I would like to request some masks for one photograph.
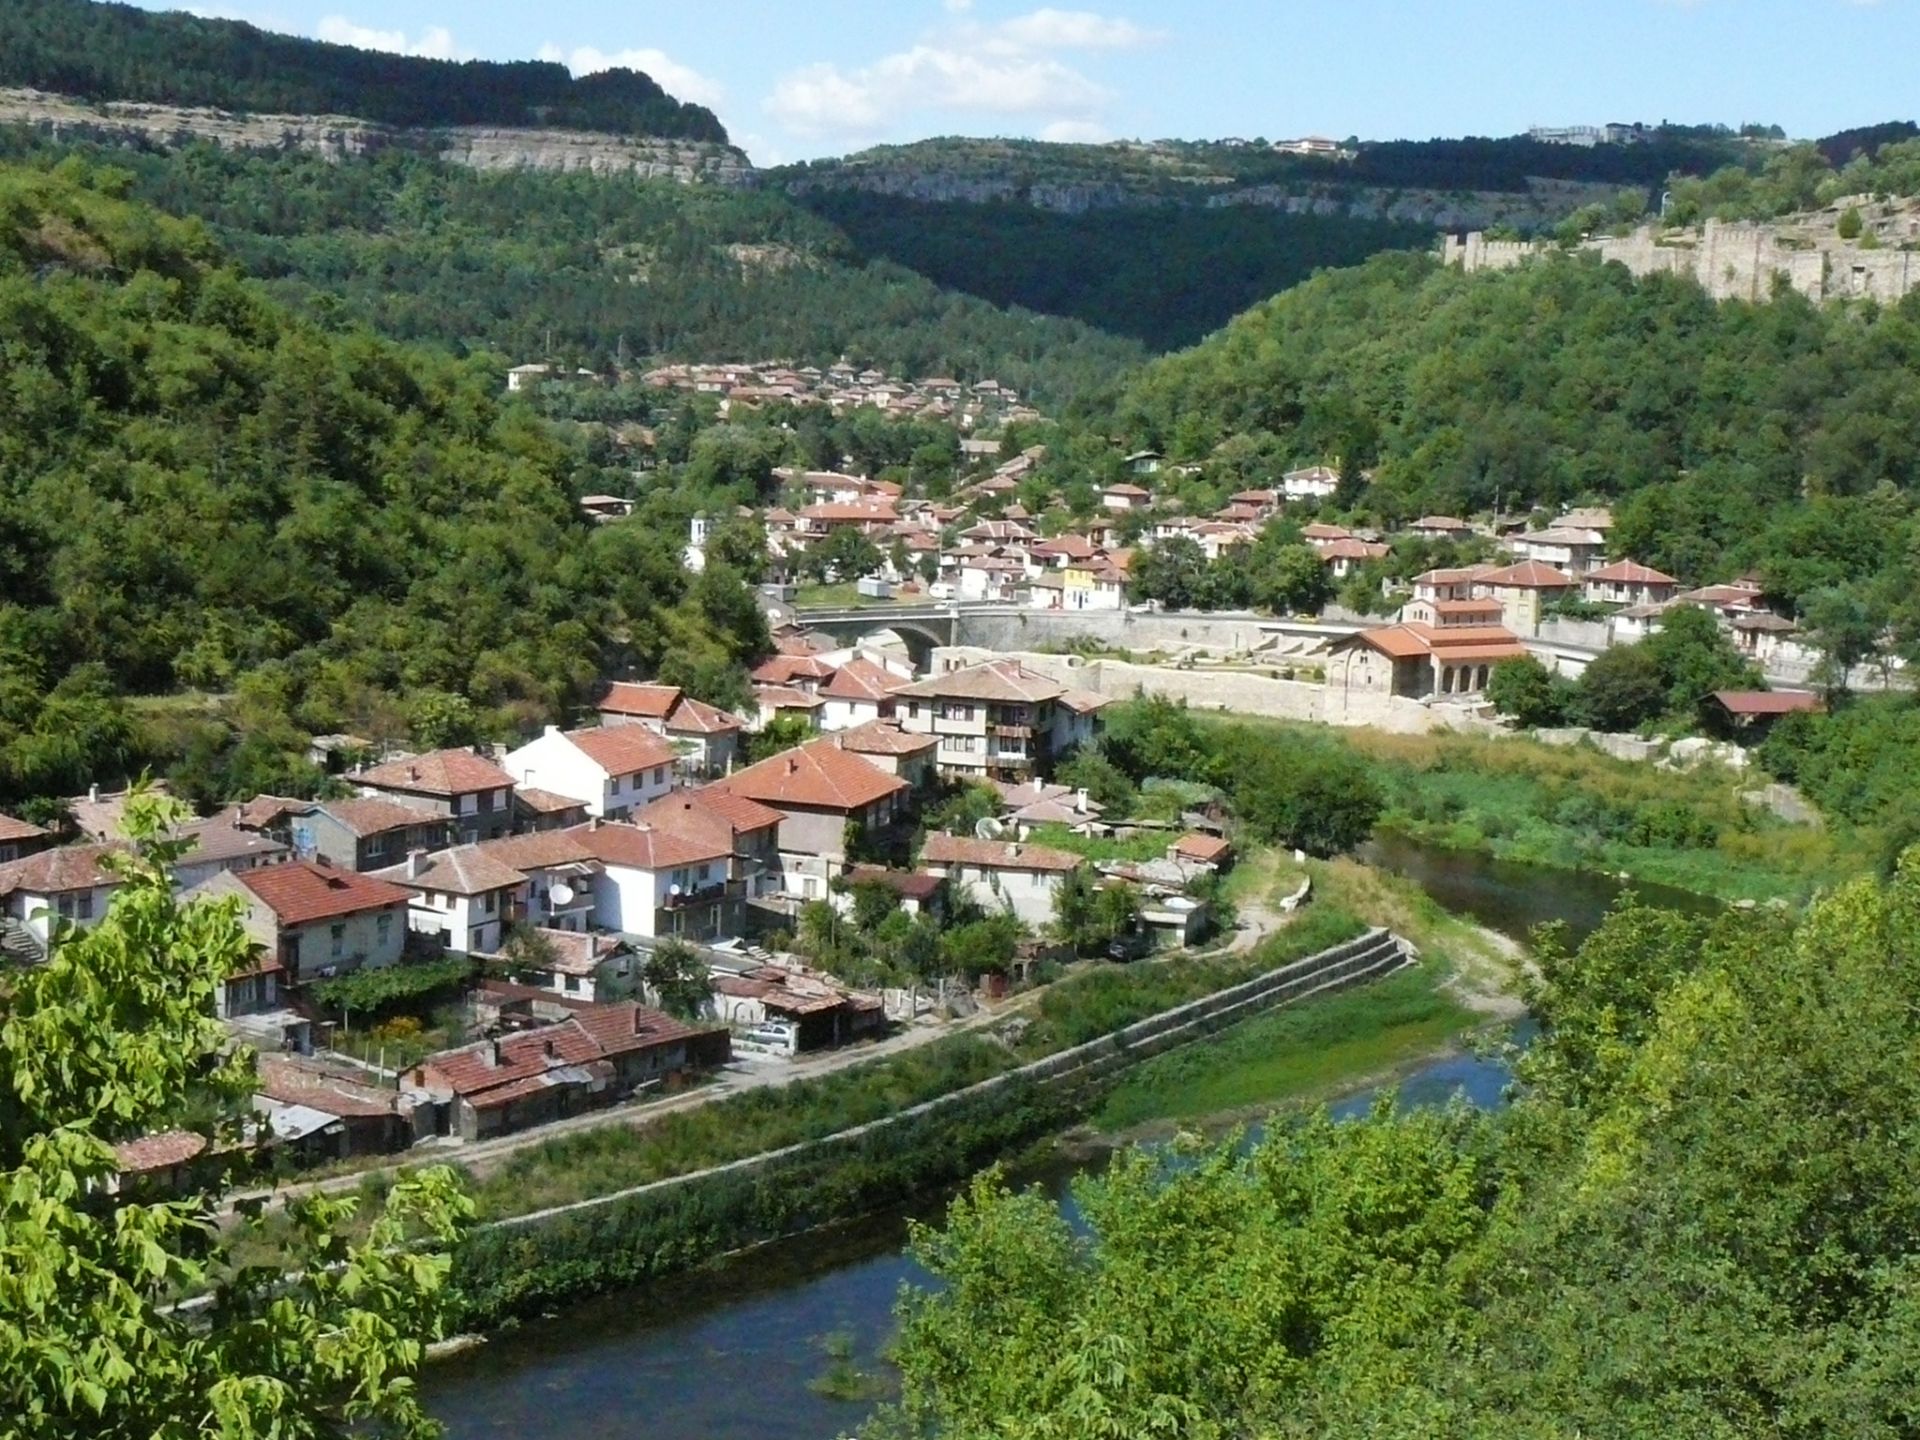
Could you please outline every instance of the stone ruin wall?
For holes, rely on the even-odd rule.
[[[1810,236],[1806,226],[1708,220],[1699,230],[1660,231],[1646,224],[1627,236],[1591,238],[1579,250],[1620,263],[1635,275],[1674,274],[1692,277],[1714,300],[1766,300],[1780,281],[1817,302],[1865,298],[1891,303],[1920,287],[1920,253],[1901,249],[1867,249],[1833,235]],[[1442,260],[1470,272],[1509,269],[1536,255],[1554,252],[1559,248],[1546,242],[1490,240],[1477,231],[1463,237],[1448,235],[1442,243]]]

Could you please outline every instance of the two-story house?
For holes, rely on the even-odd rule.
[[[603,928],[645,938],[675,937],[705,942],[739,930],[740,887],[734,881],[731,833],[641,822],[589,822],[588,826],[569,833],[591,853],[597,865],[594,886],[596,922]]]
[[[453,818],[384,798],[362,797],[320,802],[288,817],[285,823],[293,847],[302,857],[319,858],[337,866],[365,872],[393,865],[415,850],[438,850],[453,844]]]
[[[625,819],[637,808],[668,792],[674,785],[678,753],[671,742],[642,725],[614,725],[567,731],[549,725],[541,736],[506,755],[505,764],[518,784],[535,785],[583,800],[590,816],[606,819]]]
[[[779,754],[734,773],[702,791],[738,795],[781,813],[778,837],[784,894],[804,900],[825,899],[829,885],[847,866],[849,830],[881,831],[893,826],[910,788],[906,782],[857,755],[844,750],[827,737]]]
[[[937,765],[942,773],[962,779],[1021,779],[1049,770],[1056,756],[1092,738],[1097,728],[1097,713],[1107,702],[1104,697],[1076,691],[1010,660],[996,660],[929,677],[903,689],[896,694],[896,706],[906,730],[938,737]]]
[[[1505,568],[1480,572],[1473,581],[1473,597],[1493,599],[1501,603],[1505,626],[1523,636],[1537,631],[1547,605],[1575,591],[1579,582],[1571,575],[1536,560],[1528,560]]]
[[[403,952],[412,892],[378,878],[316,862],[294,861],[263,868],[217,874],[196,889],[195,896],[239,899],[242,927],[263,949],[283,986],[293,986],[358,970],[397,964]]]
[[[743,900],[779,893],[783,885],[778,831],[785,817],[781,812],[745,796],[708,787],[700,790],[676,792],[636,813],[635,821],[678,832],[702,841],[711,840],[728,845],[732,856],[731,876]],[[729,914],[720,927],[727,933],[737,933],[745,916]]]
[[[936,735],[908,730],[897,716],[835,733],[833,739],[841,748],[902,779],[917,791],[930,787],[937,777],[936,761],[939,739]]]
[[[818,693],[825,703],[819,714],[819,728],[828,733],[849,729],[894,714],[894,695],[909,683],[907,679],[863,656],[856,655],[838,668]]]
[[[1590,602],[1631,606],[1665,604],[1678,593],[1679,583],[1676,578],[1630,559],[1625,559],[1588,571],[1583,578],[1585,598]]]
[[[499,951],[508,926],[523,915],[528,884],[527,875],[492,855],[486,845],[469,844],[430,854],[414,852],[399,864],[375,873],[374,877],[410,892],[407,927],[450,952],[487,955]]]
[[[526,881],[512,918],[531,926],[561,932],[587,932],[597,921],[595,907],[595,878],[600,868],[591,851],[581,840],[578,832],[591,822],[582,819],[577,826],[562,830],[539,831],[485,842],[478,848],[489,859],[517,871]]]
[[[681,770],[690,776],[703,777],[724,774],[738,758],[740,737],[747,723],[740,717],[686,695],[678,686],[616,681],[596,705],[603,726],[638,724],[674,743],[681,753]]]
[[[366,795],[382,797],[448,818],[453,822],[454,838],[460,843],[471,843],[509,833],[514,823],[513,776],[492,762],[470,750],[454,748],[388,762],[345,777]]]

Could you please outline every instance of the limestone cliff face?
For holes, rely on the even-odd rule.
[[[435,155],[480,170],[520,169],[582,171],[598,175],[751,186],[758,175],[743,153],[731,146],[590,132],[486,127],[407,129],[341,116],[251,114],[126,102],[91,104],[39,91],[0,88],[0,124],[24,124],[59,138],[87,138],[111,142],[169,146],[204,139],[228,148],[309,151],[335,160],[396,147]]]
[[[1618,186],[1542,179],[1531,180],[1526,192],[1425,190],[1298,183],[1287,185],[1237,185],[1224,178],[1181,177],[1158,188],[1116,180],[1025,181],[1014,173],[957,172],[936,167],[847,165],[822,174],[800,176],[787,183],[788,193],[851,190],[928,202],[1021,203],[1040,209],[1076,215],[1109,208],[1253,206],[1291,213],[1428,224],[1441,229],[1546,226],[1590,202],[1611,200]]]

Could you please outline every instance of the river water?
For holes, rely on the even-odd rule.
[[[913,1212],[893,1212],[775,1246],[734,1263],[574,1306],[555,1318],[527,1325],[430,1370],[422,1383],[427,1402],[454,1440],[707,1440],[737,1436],[763,1440],[830,1440],[860,1424],[872,1401],[830,1399],[812,1387],[829,1366],[828,1336],[851,1343],[855,1365],[878,1374],[900,1284],[923,1275],[902,1249]],[[1412,878],[1445,907],[1522,941],[1536,924],[1563,919],[1576,942],[1596,925],[1625,886],[1607,877],[1550,870],[1433,850],[1390,837],[1370,844],[1364,859]],[[1433,1061],[1401,1078],[1398,1101],[1404,1106],[1442,1104],[1457,1094],[1484,1108],[1500,1104],[1507,1071],[1497,1060],[1458,1054]],[[1018,1177],[1067,1201],[1078,1166],[1062,1161]],[[1637,884],[1644,901],[1696,912],[1716,904],[1691,893]],[[1362,1114],[1374,1097],[1367,1092],[1333,1106],[1336,1114]],[[917,1209],[918,1218],[937,1219],[944,1202],[933,1198]]]

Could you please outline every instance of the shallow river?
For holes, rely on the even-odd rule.
[[[830,1334],[850,1337],[861,1369],[882,1370],[875,1356],[890,1334],[892,1305],[901,1284],[921,1274],[902,1250],[910,1215],[894,1212],[771,1248],[739,1262],[575,1306],[556,1318],[529,1325],[430,1371],[424,1383],[429,1406],[455,1440],[499,1437],[517,1440],[709,1440],[734,1436],[763,1440],[830,1440],[860,1423],[869,1405],[823,1398],[809,1386],[829,1365],[822,1343]],[[1576,941],[1595,926],[1624,886],[1614,880],[1435,851],[1391,838],[1370,845],[1365,859],[1414,879],[1445,907],[1519,939],[1544,920],[1565,919]],[[1436,1060],[1401,1079],[1401,1105],[1441,1104],[1457,1093],[1487,1108],[1499,1104],[1507,1073],[1499,1062],[1461,1054]],[[1065,1199],[1076,1167],[1062,1162],[1022,1177]],[[1690,893],[1635,886],[1646,902],[1699,911],[1715,904]],[[1336,1113],[1360,1113],[1372,1102],[1362,1093],[1335,1106]],[[943,1202],[932,1199],[917,1213],[936,1219]]]

